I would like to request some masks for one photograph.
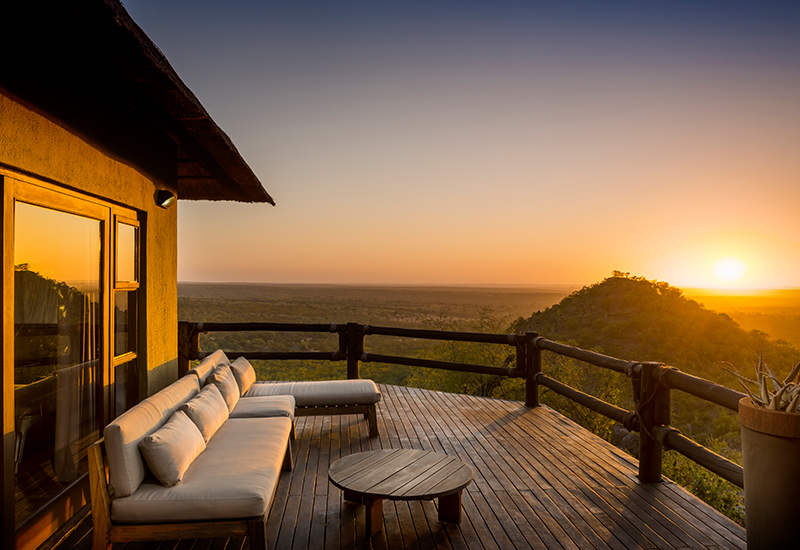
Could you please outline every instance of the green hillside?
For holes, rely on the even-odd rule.
[[[759,352],[777,375],[786,374],[800,358],[800,350],[781,340],[773,340],[765,333],[755,330],[746,331],[728,315],[709,310],[699,303],[684,296],[681,290],[668,284],[617,272],[601,282],[574,292],[559,303],[524,319],[518,319],[511,328],[515,331],[535,330],[548,339],[564,342],[573,342],[580,347],[591,349],[626,360],[663,362],[687,372],[730,385],[736,384],[731,376],[721,370],[717,362],[726,361],[746,370],[756,362]]]

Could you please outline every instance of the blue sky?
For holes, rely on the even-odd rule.
[[[792,2],[271,2],[199,2],[135,0],[125,6],[233,141],[277,202],[277,206],[182,202],[179,206],[179,279],[282,282],[446,284],[588,284],[621,270],[683,286],[800,286],[800,222],[796,213],[800,191],[800,5]],[[719,258],[738,256],[749,266],[745,278],[729,283],[714,278],[711,267]],[[208,260],[218,252],[226,262]]]

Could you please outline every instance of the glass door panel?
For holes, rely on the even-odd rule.
[[[134,291],[118,291],[114,293],[114,356],[117,357],[129,353],[136,353],[137,351],[135,330],[137,317],[138,292]]]
[[[138,403],[138,380],[137,359],[135,355],[131,355],[132,359],[126,361],[114,366],[115,373],[114,396],[115,401],[114,405],[114,409],[117,416],[123,413],[134,405]]]
[[[102,283],[101,260],[102,224],[98,220],[19,202],[15,202],[14,300],[15,349],[14,380],[16,449],[15,454],[16,484],[16,523],[22,521],[86,472],[86,448],[99,437],[98,427],[102,408],[98,402],[101,368],[102,314],[101,301]]]
[[[116,255],[116,273],[115,280],[117,283],[124,282],[138,282],[138,227],[124,222],[117,222]]]

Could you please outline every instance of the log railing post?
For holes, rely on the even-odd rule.
[[[347,323],[347,379],[356,379],[360,378],[359,367],[359,362],[364,350],[364,339],[365,335],[362,325],[355,323]]]
[[[659,383],[662,365],[658,363],[642,363],[640,392],[639,401],[637,407],[640,423],[639,478],[642,483],[656,483],[661,482],[663,447],[656,438],[654,428],[661,426],[670,426],[670,391],[668,387]]]
[[[199,334],[196,329],[196,323],[184,321],[179,321],[178,326],[178,376],[179,378],[187,374],[191,367],[191,361],[197,351],[199,351]]]
[[[346,328],[340,326],[337,331],[338,335],[338,351],[343,355],[341,356],[347,357],[348,349],[348,332]]]
[[[525,403],[527,407],[537,407],[539,404],[539,386],[536,375],[541,372],[541,351],[535,344],[535,339],[539,336],[538,332],[526,332],[524,335],[523,351],[525,358],[524,368],[526,373],[526,399]],[[520,347],[519,344],[517,348],[518,360],[518,368],[520,368],[519,361]]]

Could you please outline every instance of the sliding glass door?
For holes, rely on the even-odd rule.
[[[102,379],[101,342],[102,304],[101,221],[78,215],[17,201],[15,205],[14,290],[14,316],[15,338],[14,384],[16,432],[15,467],[17,479],[16,518],[17,524],[50,500],[87,471],[86,446],[97,440],[102,410],[98,411],[99,384]]]
[[[4,284],[13,289],[13,313],[8,306],[3,313],[6,330],[4,341],[12,344],[13,352],[4,351],[4,403],[13,402],[14,434],[14,514],[18,548],[34,548],[88,503],[87,448],[102,436],[102,429],[109,421],[138,401],[138,351],[140,222],[136,211],[39,182],[8,177],[1,174],[5,195],[4,217],[5,243]],[[8,369],[13,369],[13,388],[9,387]]]

